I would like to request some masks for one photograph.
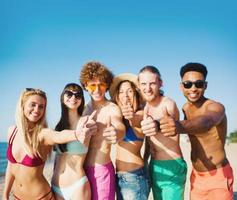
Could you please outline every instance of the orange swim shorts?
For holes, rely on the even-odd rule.
[[[233,192],[233,182],[234,178],[233,175],[233,171],[229,163],[223,167],[219,168],[218,169],[205,172],[200,172],[196,171],[193,167],[192,172],[190,177],[191,189],[190,196],[190,200],[222,200],[232,200],[234,199]]]

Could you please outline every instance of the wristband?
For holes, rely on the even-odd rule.
[[[158,120],[154,120],[156,124],[157,127],[157,131],[160,131],[161,130],[160,126],[160,122]]]
[[[76,130],[74,130],[74,135],[77,141],[79,141],[79,140],[76,134]]]

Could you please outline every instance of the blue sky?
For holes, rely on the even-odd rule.
[[[15,108],[20,92],[27,87],[41,88],[47,92],[48,98],[47,116],[50,127],[54,127],[60,116],[60,106],[59,97],[64,85],[70,82],[77,82],[82,65],[89,61],[94,60],[102,62],[116,74],[127,72],[138,73],[139,69],[147,64],[157,66],[163,77],[165,94],[175,100],[180,110],[185,100],[179,88],[179,68],[188,62],[201,62],[207,66],[209,73],[207,78],[208,82],[207,96],[221,102],[225,105],[228,119],[228,133],[237,129],[237,113],[236,94],[237,81],[236,77],[237,73],[237,4],[234,0],[230,1],[206,1],[202,0],[196,1],[158,1],[122,1],[90,1],[62,0],[20,1],[13,1],[0,0],[0,82],[2,95],[0,101],[0,140],[6,140],[7,127],[14,124]]]

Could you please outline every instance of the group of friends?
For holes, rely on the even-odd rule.
[[[187,171],[187,166],[180,147],[180,134],[188,134],[191,146],[191,153],[192,169],[190,177],[190,200],[233,200],[233,172],[226,155],[224,147],[227,130],[227,120],[224,106],[220,103],[205,97],[207,69],[202,63],[188,63],[180,68],[181,81],[180,88],[187,100],[183,107],[184,120],[179,120],[179,111],[174,100],[164,95],[162,88],[163,82],[159,70],[154,66],[145,66],[139,71],[138,75],[127,73],[116,76],[105,66],[98,62],[88,62],[82,68],[80,75],[80,84],[70,83],[65,86],[60,97],[61,105],[61,117],[54,130],[47,127],[46,112],[47,98],[45,92],[39,89],[27,88],[21,93],[16,110],[16,125],[10,127],[8,131],[8,143],[7,154],[8,162],[2,200],[10,200],[11,192],[15,200],[114,200],[116,195],[117,200],[147,200],[151,189],[155,200],[183,200]],[[43,172],[45,164],[53,149],[56,153],[51,183],[47,182]],[[114,165],[110,157],[111,147],[116,143],[116,159]],[[84,94],[83,90],[87,91],[92,99],[85,105]],[[111,98],[107,99],[105,95],[108,90]],[[140,149],[145,145],[144,156]]]

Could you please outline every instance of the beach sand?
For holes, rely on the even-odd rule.
[[[191,172],[192,166],[190,160],[190,143],[188,142],[181,141],[180,145],[181,145],[182,150],[183,154],[188,166],[188,171],[186,184],[185,191],[185,198],[183,199],[188,200],[189,198],[189,191],[190,187],[189,180],[190,170]],[[237,161],[235,153],[237,152],[237,144],[231,143],[230,144],[225,146],[227,156],[228,160],[229,160],[234,172],[234,176],[236,177],[237,173]],[[53,166],[53,162],[54,156],[52,156],[52,158],[48,161],[47,161],[45,166],[44,173],[48,181],[50,181],[52,174]],[[4,176],[0,177],[0,192],[2,198],[2,193],[4,182]],[[235,180],[234,184],[234,188],[235,198],[233,199],[237,200],[237,180]],[[115,155],[115,149],[113,146],[111,153],[112,160],[114,161]],[[152,195],[150,192],[149,200],[153,200]]]

